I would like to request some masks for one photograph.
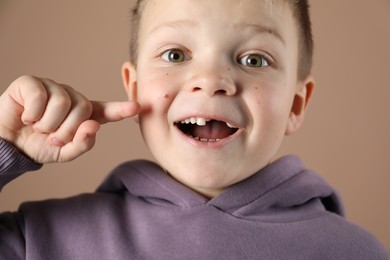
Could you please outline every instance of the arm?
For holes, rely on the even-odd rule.
[[[39,169],[44,163],[66,162],[74,159],[91,149],[95,143],[95,137],[101,124],[117,121],[136,115],[139,110],[139,105],[134,102],[103,102],[91,101],[67,85],[59,84],[51,80],[38,78],[30,76],[23,76],[14,81],[0,97],[0,189],[7,183],[25,172]],[[24,217],[22,213],[5,213],[0,214],[0,259],[24,259],[25,255]]]
[[[43,164],[33,162],[33,161],[22,154],[17,150],[14,146],[0,138],[0,191],[2,187],[12,180],[25,172],[37,170],[41,168]]]
[[[29,76],[22,76],[13,82],[0,97],[0,189],[7,183],[24,172],[39,169],[44,163],[65,162],[72,160],[88,151],[94,146],[96,133],[100,129],[100,124],[117,121],[137,114],[140,106],[134,102],[103,102],[91,101],[67,85],[57,83],[51,80]]]

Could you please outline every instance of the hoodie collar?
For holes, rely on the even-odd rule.
[[[298,216],[321,212],[325,210],[341,215],[344,213],[341,201],[336,191],[325,182],[320,176],[309,170],[305,169],[299,158],[295,156],[286,156],[268,165],[250,177],[232,186],[216,197],[210,200],[198,194],[170,177],[161,167],[154,163],[142,160],[127,162],[117,167],[102,184],[98,189],[99,192],[121,192],[126,191],[135,196],[140,197],[152,203],[185,208],[191,208],[203,206],[211,206],[238,217],[252,217],[262,215],[274,220],[276,216],[281,216],[280,212],[286,212],[294,218]]]
[[[235,216],[243,218],[250,218],[265,221],[296,221],[301,220],[304,215],[307,218],[315,217],[320,215],[327,211],[344,216],[344,211],[340,197],[334,189],[322,178],[314,172],[305,168],[300,159],[296,156],[290,155],[277,160],[268,165],[255,174],[243,181],[234,185],[218,196],[212,199],[209,203]]]

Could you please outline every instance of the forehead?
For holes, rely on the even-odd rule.
[[[171,25],[178,21],[191,25],[207,24],[208,26],[217,28],[220,25],[241,25],[245,24],[252,25],[258,25],[271,31],[281,35],[290,31],[292,27],[296,27],[289,1],[283,0],[147,0],[143,7],[140,28],[140,33],[148,33],[152,32],[158,28],[167,25]]]

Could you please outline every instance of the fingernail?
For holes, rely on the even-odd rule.
[[[55,146],[62,147],[64,144],[64,142],[63,142],[57,138],[56,137],[52,137],[50,140],[50,143]]]

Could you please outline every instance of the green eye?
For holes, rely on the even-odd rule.
[[[269,61],[268,63],[267,59],[260,55],[256,54],[249,54],[244,56],[239,59],[240,64],[251,67],[265,67],[269,66]]]
[[[171,62],[177,63],[185,61],[186,57],[185,53],[182,50],[178,49],[172,49],[165,51],[161,56],[163,60]]]

